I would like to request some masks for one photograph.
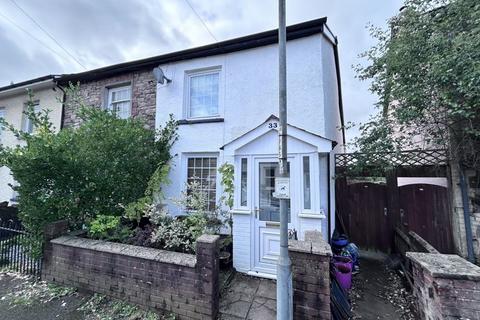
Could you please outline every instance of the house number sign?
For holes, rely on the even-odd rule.
[[[289,178],[281,177],[276,177],[275,180],[275,191],[273,195],[275,197],[279,199],[290,199],[290,180]]]
[[[268,128],[271,129],[277,129],[279,127],[278,122],[268,122],[267,125]]]

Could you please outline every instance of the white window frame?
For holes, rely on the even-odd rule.
[[[205,68],[201,69],[191,70],[185,72],[184,88],[184,118],[190,120],[195,120],[217,118],[221,117],[223,111],[222,107],[223,95],[222,83],[223,83],[222,69],[221,66],[217,66],[213,67]],[[192,117],[190,114],[190,103],[191,101],[190,96],[191,86],[190,88],[191,80],[193,77],[205,75],[209,75],[210,74],[218,74],[218,100],[217,113],[212,115],[196,117]]]
[[[6,107],[2,107],[4,106],[0,107],[0,118],[5,119],[6,117]],[[5,129],[4,129],[3,125],[0,124],[0,143],[2,143],[2,139],[4,134]]]
[[[234,175],[234,209],[242,210],[243,211],[247,211],[251,209],[252,199],[251,200],[252,188],[253,188],[252,184],[252,180],[254,167],[253,161],[251,156],[236,156],[234,162],[235,166]],[[247,159],[247,184],[246,205],[242,206],[241,199],[241,173],[242,159]]]
[[[26,116],[28,115],[23,114],[22,119],[22,123],[21,128],[22,126],[22,131],[26,133],[33,134],[35,131],[35,127],[31,119]],[[34,109],[34,113],[38,114],[39,113],[40,113],[42,109],[39,101],[35,101],[33,104]],[[28,105],[25,105],[24,110],[28,109]]]
[[[132,88],[130,84],[124,84],[122,85],[107,87],[107,110],[113,112],[112,101],[112,99],[113,93],[121,91],[128,89],[130,92],[130,99],[120,100],[115,101],[115,103],[128,102],[129,102],[129,113],[127,118],[124,119],[129,119],[132,115]]]
[[[222,192],[220,181],[220,174],[218,173],[218,169],[220,165],[219,161],[220,161],[219,153],[211,152],[206,153],[182,153],[182,159],[181,164],[183,185],[181,187],[183,191],[187,185],[188,179],[188,159],[195,158],[216,158],[217,162],[215,188],[215,204],[218,204]],[[192,211],[187,211],[190,212]]]
[[[299,201],[301,210],[301,214],[305,214],[312,215],[312,214],[319,215],[321,214],[320,201],[320,176],[324,174],[319,170],[319,165],[318,154],[309,153],[307,154],[300,154],[298,161],[300,169],[298,173],[300,178],[300,197]],[[304,180],[303,171],[304,169],[303,164],[303,160],[304,156],[309,158],[310,174],[310,209],[306,209],[304,205]]]

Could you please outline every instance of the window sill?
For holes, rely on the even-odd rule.
[[[205,118],[201,119],[192,119],[186,120],[188,119],[178,120],[177,123],[179,125],[187,125],[194,124],[207,123],[224,122],[224,118]]]

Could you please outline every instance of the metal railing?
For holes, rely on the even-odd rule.
[[[19,222],[10,220],[8,221],[0,221],[0,269],[5,270],[13,271],[26,274],[30,274],[36,276],[40,276],[41,270],[41,259],[32,257],[32,246],[36,240],[27,232]]]

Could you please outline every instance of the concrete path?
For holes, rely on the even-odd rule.
[[[241,319],[256,320],[276,320],[276,286],[275,281],[271,280],[247,276],[237,273],[234,277],[229,286],[222,292],[220,300],[220,314],[219,319],[224,320],[237,320]]]
[[[360,259],[360,271],[353,279],[353,288],[350,292],[353,306],[354,319],[377,319],[400,320],[418,319],[413,312],[413,297],[408,293],[403,284],[401,278],[392,271],[388,270],[383,261],[368,259]]]

